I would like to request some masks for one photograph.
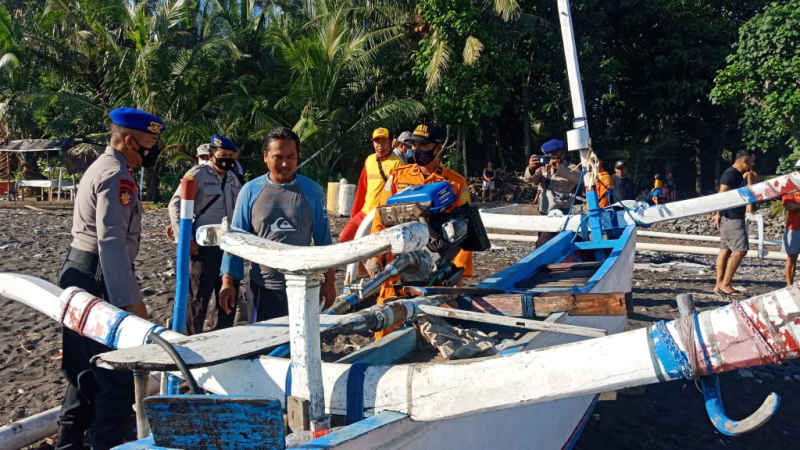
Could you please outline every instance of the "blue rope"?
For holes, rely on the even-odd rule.
[[[684,352],[681,351],[673,339],[666,326],[666,322],[664,320],[657,322],[655,329],[658,338],[658,342],[666,348],[676,364],[682,377],[686,379],[693,379],[693,372],[692,367],[687,358]]]

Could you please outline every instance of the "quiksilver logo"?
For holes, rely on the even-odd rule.
[[[270,232],[276,232],[297,231],[293,224],[290,221],[283,217],[280,217],[273,222],[270,227]]]

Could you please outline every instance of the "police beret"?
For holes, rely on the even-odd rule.
[[[232,150],[238,152],[238,148],[236,146],[231,140],[224,136],[215,134],[211,136],[210,143],[211,147]]]
[[[166,129],[163,121],[159,118],[151,114],[144,111],[129,107],[121,107],[113,110],[109,113],[109,117],[114,124],[123,127],[146,132],[157,135]]]
[[[541,146],[541,150],[545,153],[549,153],[564,149],[565,146],[563,141],[558,139],[551,139],[546,142]]]
[[[434,124],[428,123],[426,124],[421,124],[416,127],[412,135],[411,140],[412,142],[425,144],[430,142],[439,143],[443,143],[445,138],[442,128]]]

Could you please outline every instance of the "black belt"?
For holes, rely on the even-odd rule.
[[[92,275],[96,274],[99,260],[99,256],[96,254],[70,247],[65,260],[71,263],[71,265],[82,271]]]

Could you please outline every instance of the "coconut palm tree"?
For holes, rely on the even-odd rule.
[[[356,158],[359,154],[358,146],[363,146],[371,130],[377,126],[394,126],[424,113],[425,109],[421,102],[408,98],[394,98],[375,88],[382,75],[381,68],[376,61],[381,52],[399,38],[401,32],[386,26],[373,30],[352,21],[353,9],[330,3],[321,2],[306,12],[313,15],[298,31],[286,18],[274,31],[273,38],[281,58],[289,69],[291,80],[287,94],[279,100],[278,107],[289,116],[296,114],[293,128],[301,138],[306,156],[320,151],[312,163],[312,170],[317,179],[326,179],[342,158]]]

